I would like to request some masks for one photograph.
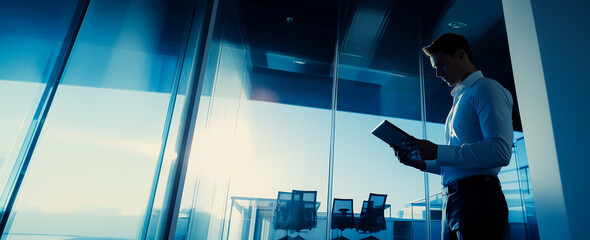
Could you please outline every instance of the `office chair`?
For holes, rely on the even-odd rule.
[[[344,199],[334,198],[332,209],[332,216],[331,229],[339,229],[341,235],[331,240],[349,240],[341,234],[346,229],[355,228],[355,223],[353,207],[353,199]]]
[[[278,194],[276,206],[274,211],[273,220],[273,228],[276,230],[286,230],[286,236],[279,239],[281,240],[286,240],[290,239],[288,235],[291,204],[292,194],[291,192],[285,192],[279,191]]]
[[[373,234],[382,230],[386,230],[386,224],[384,216],[385,205],[387,194],[379,194],[371,193],[368,201],[364,201],[358,228],[357,227],[357,231],[361,231],[364,233],[370,233],[370,236],[360,240],[377,240],[378,238],[374,237]]]
[[[291,209],[291,214],[290,229],[294,230],[299,234],[293,239],[304,239],[299,235],[301,230],[306,229],[311,230],[317,226],[317,220],[316,201],[317,191],[306,191],[292,190]]]
[[[373,205],[367,200],[364,200],[363,203],[361,211],[359,217],[356,221],[355,227],[357,232],[361,232],[363,233],[367,232],[368,228],[367,209],[369,208],[369,204]]]

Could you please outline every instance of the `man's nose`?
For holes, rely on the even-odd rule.
[[[440,78],[442,78],[442,71],[438,68],[436,68],[436,76]]]

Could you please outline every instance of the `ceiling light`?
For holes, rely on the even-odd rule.
[[[293,60],[294,63],[303,65],[307,63],[304,61],[297,60]]]
[[[452,22],[448,23],[448,26],[455,29],[463,28],[467,26],[467,24],[462,22]]]

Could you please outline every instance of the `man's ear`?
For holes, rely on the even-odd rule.
[[[461,60],[467,57],[465,50],[461,49],[460,49],[455,52],[455,56],[456,56]]]

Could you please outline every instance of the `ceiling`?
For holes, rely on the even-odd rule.
[[[338,81],[338,110],[421,120],[420,95],[420,62],[424,70],[424,85],[427,121],[443,123],[452,103],[449,87],[435,76],[427,58],[420,52],[420,48],[430,42],[442,33],[453,32],[464,35],[471,43],[474,63],[489,77],[496,79],[510,91],[516,98],[501,4],[501,0],[458,0],[454,1],[426,0],[419,1],[407,0],[388,1],[376,0],[326,0],[322,1],[308,0],[281,1],[277,0],[237,0],[236,23],[228,22],[228,30],[243,32],[243,42],[248,51],[252,64],[250,74],[250,99],[321,108],[331,109],[334,71],[337,67]],[[517,105],[514,107],[514,130],[522,131]],[[460,28],[453,28],[450,24],[465,25]]]

